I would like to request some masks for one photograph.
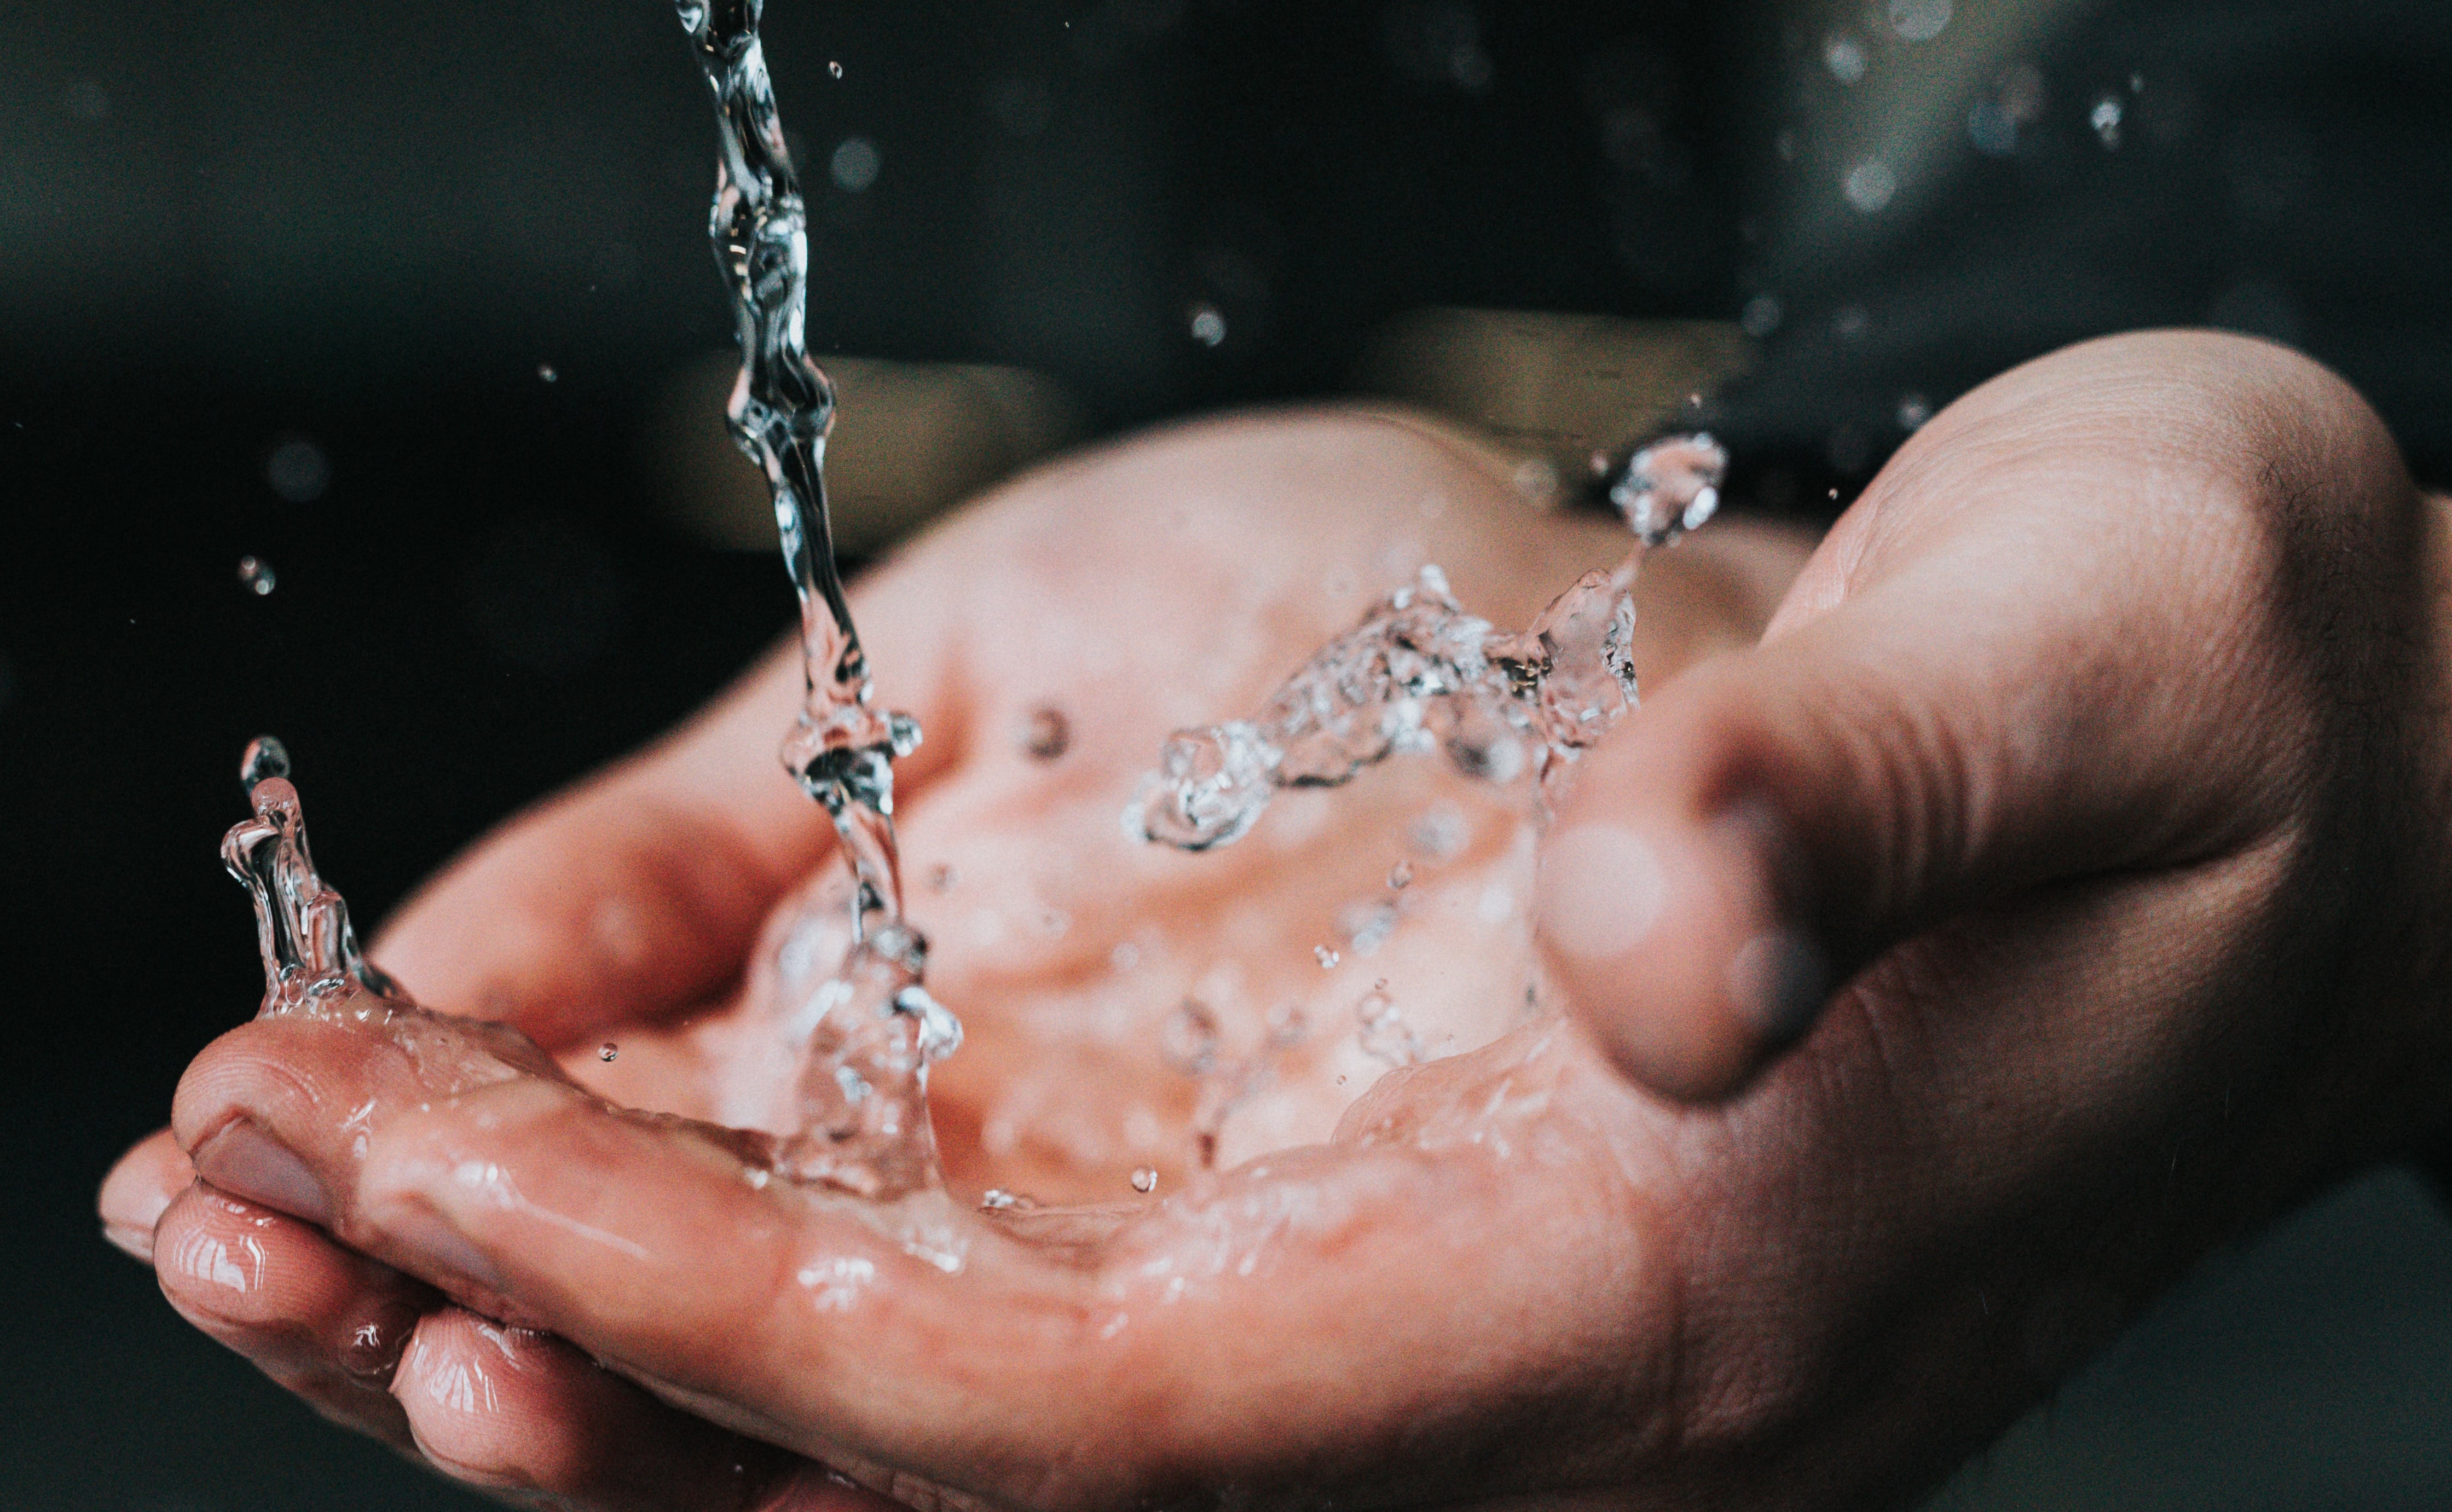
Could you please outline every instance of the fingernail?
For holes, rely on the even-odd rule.
[[[196,1149],[193,1159],[198,1176],[223,1191],[318,1225],[328,1225],[333,1210],[322,1183],[303,1160],[244,1117],[228,1125]]]
[[[1741,946],[1732,958],[1728,972],[1730,993],[1739,1016],[1770,1047],[1783,1047],[1802,1037],[1818,1016],[1829,990],[1829,972],[1824,953],[1810,939],[1794,930],[1781,929],[1759,933]]]
[[[148,1267],[152,1261],[152,1231],[116,1223],[107,1222],[103,1226],[103,1236],[112,1246]]]
[[[1565,955],[1589,960],[1611,960],[1631,952],[1656,924],[1667,894],[1667,877],[1651,846],[1637,832],[1614,822],[1597,821],[1577,825],[1554,836],[1543,851],[1539,881],[1541,927],[1552,944]]]
[[[401,1268],[448,1288],[454,1279],[497,1295],[506,1291],[505,1280],[493,1263],[475,1244],[421,1201],[407,1201],[386,1209],[375,1218],[376,1225],[390,1241],[388,1257]]]

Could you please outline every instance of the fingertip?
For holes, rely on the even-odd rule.
[[[541,1489],[557,1479],[560,1438],[554,1431],[568,1415],[568,1404],[555,1402],[558,1372],[549,1337],[492,1324],[463,1308],[448,1306],[424,1317],[403,1354],[390,1384],[420,1452],[453,1478],[494,1488]]]
[[[172,1201],[193,1182],[192,1167],[168,1129],[156,1131],[126,1152],[107,1175],[96,1197],[105,1240],[144,1264],[151,1264],[154,1227]]]
[[[1790,921],[1783,897],[1784,845],[1778,821],[1758,801],[1741,800],[1698,822],[1677,809],[1635,805],[1622,817],[1603,804],[1589,805],[1554,834],[1543,851],[1535,920],[1547,967],[1592,1039],[1621,1075],[1678,1102],[1715,1100],[1739,1090],[1764,1063],[1809,1030],[1828,991],[1828,965],[1810,932]]]
[[[564,1341],[549,1334],[498,1325],[462,1307],[445,1307],[425,1318],[391,1384],[418,1450],[445,1474],[472,1484],[585,1506],[693,1512],[753,1505],[798,1508],[805,1503],[771,1493],[796,1483],[806,1463],[667,1407]]]
[[[153,1239],[151,1230],[114,1224],[107,1221],[102,1226],[102,1235],[106,1242],[139,1263],[150,1267],[153,1257]]]

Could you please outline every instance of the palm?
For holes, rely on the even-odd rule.
[[[937,1070],[932,1103],[950,1188],[965,1204],[989,1185],[1098,1210],[979,1217],[959,1307],[930,1304],[931,1272],[916,1274],[880,1349],[916,1361],[985,1351],[1001,1388],[1067,1417],[1059,1444],[1136,1430],[1128,1403],[1182,1372],[1300,1333],[1354,1345],[1319,1350],[1306,1381],[1259,1357],[1240,1378],[1291,1387],[1271,1404],[1208,1399],[1193,1433],[1222,1474],[1259,1452],[1302,1455],[1319,1476],[1374,1463],[1414,1407],[1432,1399],[1502,1425],[1529,1400],[1521,1357],[1456,1358],[1450,1280],[1473,1266],[1486,1305],[1544,1333],[1578,1294],[1624,1288],[1640,1147],[1666,1136],[1668,1114],[1625,1089],[1544,1006],[1527,923],[1533,845],[1528,792],[1468,782],[1433,758],[1398,758],[1339,792],[1288,795],[1237,847],[1195,856],[1126,840],[1120,812],[1169,729],[1250,711],[1305,656],[1427,560],[1445,566],[1468,609],[1518,625],[1581,572],[1622,557],[1630,539],[1612,521],[1539,515],[1491,461],[1405,423],[1354,419],[1218,424],[1047,472],[918,546],[856,596],[888,704],[920,713],[930,740],[905,772],[900,815],[909,914],[933,939],[931,989],[965,1019],[965,1047]],[[772,760],[799,691],[797,670],[779,658],[666,744],[521,821],[438,879],[373,950],[426,1003],[516,1021],[613,1102],[730,1126],[770,1126],[792,1070],[773,981],[778,952],[805,913],[834,916],[837,869],[824,824]],[[1796,561],[1794,547],[1736,529],[1654,562],[1639,586],[1638,669],[1654,682],[1707,648],[1750,641]],[[572,1330],[573,1341],[702,1412],[842,1466],[902,1458],[870,1434],[834,1431],[821,1378],[788,1408],[739,1408],[688,1381],[760,1369],[755,1339],[699,1328],[692,1363],[638,1358]],[[1046,1390],[1032,1377],[1081,1362],[1024,1337],[1003,1350],[976,1336],[981,1320],[1027,1321],[1079,1305],[1082,1267],[1133,1280],[1097,1304],[1102,1343],[1146,1305],[1188,1303],[1171,1327],[1198,1344],[1099,1389]],[[230,1037],[211,1054],[313,1068],[412,1124],[432,1092],[319,1027],[267,1021]],[[743,1249],[763,1220],[711,1251],[702,1211],[683,1244],[702,1259],[661,1303],[676,1327],[736,1278],[770,1272]],[[1438,1059],[1398,1077],[1362,1045],[1355,1006],[1381,980],[1402,1019],[1374,1043],[1395,1060],[1408,1039]],[[285,1377],[335,1412],[399,1442],[399,1410],[316,1377]],[[342,1240],[416,1270],[379,1224],[346,1201],[327,1225]],[[1118,1209],[1140,1166],[1204,1200]],[[1190,999],[1214,1019],[1219,1039],[1205,1075],[1175,1019]],[[1069,747],[1053,760],[1027,752],[1022,732],[1046,708],[1063,716]],[[1395,925],[1374,949],[1354,937],[1382,909]],[[688,1207],[649,1202],[620,1221],[662,1222]],[[1608,1326],[1638,1332],[1647,1309],[1630,1297]],[[483,1307],[532,1315],[527,1304],[453,1289]],[[1146,1477],[1120,1448],[1101,1474]],[[590,1183],[601,1154],[556,1168]],[[907,1431],[929,1420],[923,1402],[897,1413]],[[1581,1371],[1535,1395],[1583,1390]]]
[[[1176,456],[1137,479],[1125,467],[1084,468],[980,514],[914,554],[892,589],[949,622],[934,642],[959,657],[959,697],[930,712],[931,739],[953,749],[906,788],[900,813],[908,913],[932,940],[931,988],[964,1019],[964,1048],[936,1070],[931,1100],[949,1183],[967,1197],[996,1187],[1059,1203],[1129,1198],[1128,1173],[1150,1167],[1171,1188],[1204,1159],[1228,1167],[1266,1149],[1325,1141],[1345,1108],[1395,1061],[1479,1047],[1532,1014],[1531,791],[1466,780],[1436,759],[1397,759],[1341,791],[1289,794],[1244,844],[1196,857],[1128,839],[1118,817],[1169,730],[1255,708],[1277,678],[1426,560],[1440,560],[1477,611],[1520,623],[1578,572],[1624,554],[1630,538],[1606,520],[1533,520],[1526,501],[1461,455],[1414,454],[1420,479],[1357,469],[1350,482],[1301,460],[1239,490],[1230,509],[1190,495],[1205,472]],[[620,1027],[609,1064],[585,1041],[568,1047],[571,1072],[617,1102],[738,1125],[773,1126],[785,1071],[777,958],[804,920],[826,926],[841,912],[840,869],[828,858],[775,908],[741,985],[702,1011]],[[1657,676],[1678,657],[1697,625],[1674,613],[1647,615],[1644,670]],[[1051,713],[1063,731],[1060,755],[1028,749]],[[1680,562],[1658,573],[1668,598],[1694,578]],[[880,637],[876,654],[891,678],[900,647]]]

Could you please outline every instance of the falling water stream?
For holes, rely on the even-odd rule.
[[[801,1070],[796,1127],[786,1130],[780,1167],[789,1176],[887,1199],[940,1183],[925,1093],[927,1067],[959,1046],[961,1024],[923,989],[927,941],[904,921],[894,816],[894,760],[916,749],[922,736],[916,719],[876,708],[872,677],[834,559],[821,464],[835,407],[831,384],[806,350],[807,222],[758,32],[763,0],[678,0],[677,10],[711,92],[720,129],[719,171],[709,220],[709,239],[732,297],[742,364],[725,411],[735,442],[761,469],[770,489],[783,554],[800,599],[805,701],[781,753],[785,768],[832,818],[852,872],[850,952],[821,992],[827,996]]]

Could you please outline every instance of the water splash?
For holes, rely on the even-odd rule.
[[[287,753],[279,740],[264,736],[248,745],[240,771],[253,813],[227,833],[221,851],[227,868],[250,893],[267,985],[258,1018],[300,1015],[381,1032],[408,1054],[436,1091],[449,1093],[525,1075],[567,1082],[558,1066],[526,1036],[505,1026],[436,1014],[417,1006],[401,987],[366,958],[356,939],[345,899],[316,871]]]
[[[1355,1016],[1358,1024],[1357,1042],[1364,1052],[1394,1067],[1413,1065],[1425,1057],[1418,1037],[1386,992],[1375,987],[1355,1004]]]
[[[296,1011],[353,986],[385,999],[406,1000],[399,987],[363,956],[341,894],[323,881],[312,863],[299,796],[291,782],[288,752],[276,737],[263,736],[248,744],[239,773],[254,812],[226,834],[221,853],[226,867],[252,894],[267,990],[260,1016]]]
[[[875,707],[872,677],[833,556],[821,464],[836,400],[804,341],[808,258],[805,211],[758,34],[763,0],[677,0],[677,10],[712,95],[722,138],[708,235],[732,298],[742,365],[725,410],[733,440],[765,476],[801,610],[805,701],[781,753],[785,768],[832,818],[851,870],[851,944],[801,1058],[797,1128],[786,1130],[777,1168],[791,1176],[884,1199],[940,1186],[926,1103],[927,1066],[959,1045],[959,1022],[922,990],[926,942],[905,923],[894,822],[894,761],[917,749],[922,734],[913,717]]]
[[[1465,774],[1504,784],[1527,771],[1543,777],[1599,739],[1637,700],[1636,679],[1629,656],[1634,618],[1631,588],[1643,554],[1700,526],[1717,510],[1727,454],[1710,436],[1669,436],[1639,449],[1615,473],[1608,492],[1636,537],[1636,547],[1614,571],[1590,573],[1552,602],[1527,630],[1512,635],[1462,611],[1436,565],[1424,565],[1415,581],[1390,594],[1291,677],[1254,718],[1178,732],[1169,739],[1124,817],[1128,833],[1192,852],[1230,843],[1251,830],[1275,790],[1300,786],[1338,786],[1396,752],[1442,749]]]
[[[1226,1123],[1236,1112],[1275,1085],[1280,1061],[1308,1037],[1310,1025],[1299,1005],[1285,1005],[1270,1013],[1263,1039],[1248,1054],[1231,1059],[1224,1054],[1223,1030],[1214,1011],[1197,999],[1186,999],[1171,1015],[1161,1035],[1161,1055],[1172,1070],[1195,1081],[1197,1087],[1190,1129],[1195,1159],[1200,1170],[1214,1169]]]
[[[895,924],[854,945],[836,973],[819,987],[812,1002],[818,1016],[802,1057],[795,1108],[797,1125],[778,1148],[775,1168],[792,1179],[887,1201],[942,1186],[926,1094],[927,1068],[959,1047],[961,1023],[923,990],[926,943],[916,932]]]

